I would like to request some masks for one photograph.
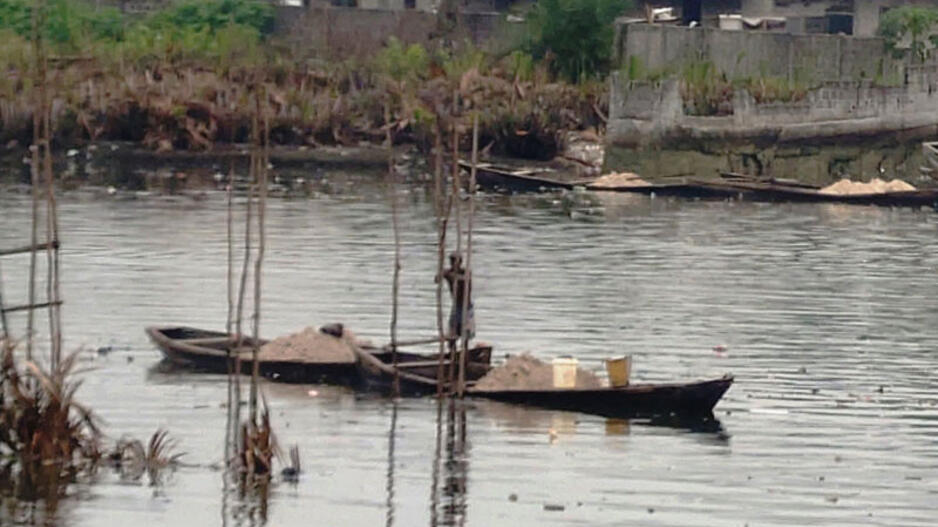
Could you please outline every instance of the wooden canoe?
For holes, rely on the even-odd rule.
[[[720,180],[691,180],[692,184],[705,188],[726,193],[734,193],[742,199],[757,201],[782,202],[823,202],[865,205],[885,206],[938,207],[938,189],[923,189],[877,193],[837,195],[820,192],[820,187],[787,180],[769,178],[761,179],[734,173],[722,173]]]
[[[476,182],[479,187],[490,191],[510,193],[539,192],[558,190],[569,190],[579,186],[591,191],[602,192],[616,192],[635,193],[648,195],[653,194],[665,196],[686,197],[722,198],[735,196],[735,191],[713,189],[683,181],[684,175],[665,182],[657,182],[647,185],[614,187],[593,185],[595,178],[573,181],[562,181],[551,177],[552,172],[547,170],[517,169],[485,163],[477,164]],[[460,166],[465,170],[471,170],[471,164],[465,161],[460,161]]]
[[[399,351],[397,359],[397,370],[400,383],[401,395],[423,395],[437,392],[437,374],[439,363],[439,354],[426,355]],[[392,393],[395,371],[392,363],[393,359],[391,351],[370,349],[356,345],[355,349],[360,375],[360,388],[366,391],[373,391],[385,394]],[[466,378],[469,385],[483,376],[490,370],[492,347],[479,345],[469,350],[467,365]],[[444,363],[444,368],[450,367],[447,359]]]
[[[635,384],[623,387],[611,387],[592,389],[562,389],[558,388],[539,390],[486,390],[468,389],[467,395],[506,402],[560,410],[574,411],[614,418],[640,417],[670,415],[691,416],[711,416],[713,408],[733,383],[733,377],[728,375],[719,379],[680,384]]]
[[[234,350],[234,336],[221,332],[182,326],[173,327],[148,327],[144,330],[152,342],[160,349],[166,360],[177,366],[208,373],[228,373],[230,352]],[[357,383],[358,373],[354,359],[341,362],[315,362],[295,360],[268,360],[260,359],[259,363],[260,375],[279,382],[349,384]],[[249,374],[253,338],[245,337],[240,353],[243,373]],[[268,341],[261,339],[258,344],[262,346]]]
[[[517,169],[485,163],[477,163],[476,168],[476,182],[479,187],[490,191],[511,193],[526,192],[536,192],[548,190],[571,189],[576,185],[572,182],[565,182],[550,177],[551,172],[547,170]],[[459,161],[460,167],[467,171],[471,169],[471,163],[464,161]]]

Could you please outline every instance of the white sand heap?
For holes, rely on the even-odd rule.
[[[350,343],[355,341],[349,330],[345,330],[341,339],[337,337],[323,333],[313,327],[308,327],[300,332],[280,337],[270,341],[259,349],[259,361],[284,361],[314,363],[354,363],[356,359]]]
[[[843,179],[818,191],[822,194],[840,195],[880,194],[890,192],[912,191],[917,189],[915,187],[903,181],[896,179],[887,182],[879,178],[875,178],[868,183],[859,182]]]
[[[629,172],[622,172],[620,173],[610,173],[599,177],[589,185],[592,188],[624,188],[647,187],[652,185],[636,174]]]
[[[475,389],[482,390],[538,390],[554,388],[553,381],[553,366],[537,359],[528,353],[508,358],[505,363],[493,369],[475,384]],[[603,385],[600,380],[595,374],[578,368],[577,373],[576,388],[598,388]]]

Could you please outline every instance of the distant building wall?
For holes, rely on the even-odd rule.
[[[898,72],[896,62],[884,54],[882,40],[875,38],[857,38],[829,35],[794,35],[782,33],[754,31],[726,31],[713,28],[695,28],[641,24],[619,24],[617,28],[615,58],[623,68],[636,61],[645,70],[651,72],[677,72],[684,66],[693,62],[710,61],[716,69],[731,78],[774,76],[810,83],[847,80],[859,80],[894,75]]]
[[[392,36],[406,44],[427,44],[437,36],[437,16],[433,13],[414,9],[398,10],[322,7],[307,8],[281,6],[276,9],[275,35],[288,43],[296,52],[340,57],[359,56],[369,56],[380,50]],[[491,13],[465,13],[461,15],[461,34],[458,39],[468,39],[479,45],[500,38],[509,38],[512,32],[521,30],[521,25],[505,23],[505,14]]]
[[[619,28],[617,56],[622,68],[611,76],[609,121],[607,132],[607,168],[612,170],[655,171],[655,175],[733,169],[733,160],[763,156],[768,152],[788,147],[787,160],[795,159],[823,142],[849,145],[859,141],[938,136],[938,58],[923,64],[893,59],[886,51],[882,39],[827,35],[801,36],[763,32],[748,32],[633,25]],[[803,97],[759,102],[743,88],[735,88],[719,115],[693,115],[693,105],[686,102],[681,66],[689,61],[711,61],[726,79],[772,76],[793,79],[802,75],[811,80]],[[643,78],[630,78],[632,57],[637,57],[650,68],[661,68],[662,72]],[[821,182],[829,175],[823,169],[836,161],[836,155],[822,162],[816,160],[815,181]],[[677,156],[654,155],[654,164],[642,165],[652,152],[682,152]]]

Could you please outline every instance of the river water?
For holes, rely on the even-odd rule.
[[[632,354],[634,380],[668,381],[734,374],[738,380],[715,410],[720,426],[707,431],[470,401],[455,410],[465,421],[465,441],[451,441],[444,423],[438,448],[437,404],[431,399],[407,399],[395,404],[338,388],[264,384],[281,445],[299,444],[304,472],[297,483],[276,482],[265,509],[223,491],[222,463],[227,395],[225,377],[164,371],[142,327],[175,323],[222,328],[225,316],[225,195],[216,189],[176,195],[83,185],[63,193],[60,199],[66,348],[81,350],[84,383],[77,397],[101,415],[110,442],[124,435],[145,439],[162,426],[177,440],[185,462],[160,488],[122,480],[105,467],[91,480],[72,486],[57,513],[59,525],[260,525],[359,525],[760,525],[934,525],[938,490],[938,215],[922,210],[675,200],[582,193],[505,196],[483,195],[478,204],[474,239],[478,338],[495,344],[497,354],[529,351],[543,358],[572,353],[587,367],[600,368],[603,357]],[[262,331],[267,337],[340,320],[359,334],[383,341],[388,333],[393,248],[387,197],[376,173],[319,170],[270,201]],[[422,337],[435,333],[435,242],[432,204],[423,184],[411,181],[402,192],[403,263],[400,338]],[[0,189],[0,248],[27,241],[29,210],[25,188],[9,183]],[[26,257],[3,259],[4,294],[23,299]],[[28,520],[29,509],[0,511],[0,524]]]

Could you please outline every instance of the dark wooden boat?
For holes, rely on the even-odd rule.
[[[733,377],[729,375],[719,379],[681,384],[636,384],[623,387],[612,387],[593,389],[562,389],[558,388],[539,390],[486,390],[468,389],[467,395],[505,402],[528,405],[552,409],[574,411],[616,418],[671,415],[690,416],[709,416],[717,403],[732,384]]]
[[[401,395],[423,395],[437,392],[437,375],[439,364],[439,354],[427,355],[398,351],[397,368],[401,391]],[[360,389],[387,394],[392,392],[395,375],[392,353],[383,348],[379,350],[360,347],[355,347],[360,375]],[[485,375],[490,369],[492,346],[479,345],[469,350],[467,359],[466,377],[468,385]],[[449,368],[449,360],[444,360],[444,368]]]
[[[536,192],[548,190],[571,189],[578,183],[560,181],[549,176],[550,170],[518,169],[479,162],[476,166],[476,182],[479,187],[491,191],[512,193],[525,192]],[[471,170],[471,163],[461,160],[458,165],[465,170]]]
[[[732,173],[722,173],[720,180],[695,180],[690,183],[710,190],[736,194],[740,199],[756,201],[783,202],[822,202],[884,206],[938,207],[938,189],[923,189],[877,193],[841,195],[822,193],[820,187],[783,179],[769,178],[759,179],[749,176]]]
[[[595,178],[572,181],[562,181],[551,177],[552,172],[548,170],[524,169],[517,169],[480,162],[477,166],[476,182],[479,187],[490,191],[511,193],[538,192],[557,190],[569,190],[579,186],[591,191],[604,192],[619,192],[681,197],[725,198],[737,194],[732,190],[720,190],[686,182],[683,175],[668,180],[640,186],[594,186]],[[460,166],[465,170],[471,170],[471,163],[460,161]]]
[[[228,373],[229,358],[235,350],[234,338],[226,333],[182,326],[174,327],[147,327],[145,331],[149,338],[162,352],[166,360],[174,365],[197,371],[209,373]],[[352,384],[358,381],[358,371],[354,360],[343,362],[316,362],[296,360],[260,360],[259,361],[260,375],[278,382]],[[254,341],[249,337],[244,337],[243,346],[237,351],[241,358],[244,373],[250,373],[249,366],[245,366],[251,359],[251,354]],[[262,346],[268,341],[261,339],[257,343]]]

